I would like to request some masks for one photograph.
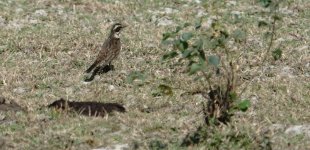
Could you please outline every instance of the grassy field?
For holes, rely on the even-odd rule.
[[[193,77],[181,72],[185,69],[170,62],[161,63],[160,59],[170,48],[161,44],[162,34],[185,22],[193,23],[200,16],[204,15],[208,18],[225,17],[218,14],[230,14],[239,16],[243,23],[225,27],[229,30],[242,26],[248,32],[246,45],[252,49],[239,49],[232,45],[232,52],[241,55],[237,57],[239,69],[237,73],[240,77],[238,92],[248,85],[241,97],[251,101],[251,108],[245,113],[237,113],[228,126],[222,126],[216,129],[216,133],[209,143],[195,145],[190,149],[213,149],[212,144],[220,143],[220,149],[264,149],[264,144],[269,143],[273,149],[310,149],[310,51],[309,47],[310,35],[310,0],[287,0],[280,4],[279,14],[283,17],[276,25],[276,34],[273,47],[282,49],[283,53],[281,59],[276,61],[269,54],[265,63],[261,66],[267,46],[262,34],[269,28],[257,28],[257,21],[266,18],[268,11],[259,5],[256,0],[222,1],[217,4],[196,0],[187,1],[179,0],[168,1],[152,0],[130,0],[126,1],[100,0],[1,0],[0,8],[0,96],[15,100],[18,104],[27,109],[27,112],[0,112],[0,138],[5,142],[4,149],[88,149],[104,147],[110,149],[123,146],[128,149],[188,149],[180,146],[185,136],[194,131],[203,123],[201,102],[206,100],[200,95],[184,95],[183,93],[200,89],[202,85],[194,81]],[[123,48],[118,59],[113,63],[116,69],[96,77],[94,81],[87,83],[83,82],[86,76],[84,72],[97,55],[98,50],[114,22],[122,22],[128,25],[121,37]],[[115,102],[123,104],[128,112],[123,114],[119,113],[104,118],[80,116],[76,114],[65,114],[44,107],[61,97],[73,101],[86,101]],[[127,82],[128,76],[135,71],[142,72],[145,76],[144,81]],[[167,95],[157,94],[158,86],[163,84],[172,87],[173,94]],[[209,5],[209,10],[204,9],[203,4]],[[202,26],[208,28],[207,23]],[[243,80],[247,78],[254,80]]]

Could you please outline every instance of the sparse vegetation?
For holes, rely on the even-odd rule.
[[[304,126],[309,123],[308,107],[310,98],[309,85],[310,63],[309,56],[309,25],[310,3],[306,0],[295,0],[279,1],[275,0],[233,1],[216,0],[204,1],[142,1],[80,0],[52,1],[5,0],[0,2],[0,96],[13,100],[28,112],[0,111],[0,143],[4,143],[4,149],[81,149],[126,147],[130,149],[302,149],[310,149],[309,137],[305,131],[302,135],[287,129],[296,125]],[[113,63],[115,70],[96,76],[92,82],[84,84],[84,72],[97,54],[98,50],[113,23],[119,21],[125,22],[128,26],[122,34],[123,48],[119,58]],[[109,116],[105,118],[64,114],[44,107],[62,97],[69,100],[84,101],[96,101],[106,103],[119,103],[124,105],[127,112]],[[224,103],[230,105],[223,110]]]

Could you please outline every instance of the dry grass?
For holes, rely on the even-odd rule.
[[[200,103],[204,99],[198,95],[181,97],[182,93],[201,88],[199,84],[186,74],[182,74],[170,63],[160,63],[160,58],[167,50],[160,45],[162,34],[172,28],[179,23],[186,21],[194,21],[196,14],[203,8],[194,2],[176,1],[172,2],[150,1],[141,1],[77,0],[60,1],[49,0],[37,1],[19,0],[15,1],[5,0],[0,3],[0,94],[5,97],[13,99],[28,110],[28,113],[1,113],[12,121],[0,123],[0,135],[5,141],[7,149],[86,149],[109,146],[117,144],[127,144],[132,148],[137,145],[140,149],[148,148],[150,142],[156,140],[166,143],[170,149],[176,149],[186,134],[193,131],[203,122]],[[261,137],[262,133],[275,124],[287,126],[309,124],[310,82],[310,54],[309,45],[310,3],[305,0],[290,0],[291,4],[284,3],[280,13],[283,17],[282,21],[277,24],[277,34],[274,47],[281,47],[284,55],[280,61],[275,61],[269,56],[263,67],[263,74],[260,64],[263,58],[266,47],[262,35],[266,28],[258,29],[256,21],[262,16],[257,12],[264,11],[255,3],[244,0],[225,8],[216,8],[219,12],[236,11],[241,12],[248,35],[248,43],[252,49],[234,49],[237,53],[244,52],[243,57],[239,59],[239,76],[254,78],[241,97],[251,99],[252,107],[247,113],[240,113],[233,119],[232,126],[223,127],[222,132],[241,132],[251,139],[250,145],[257,145],[253,137]],[[130,26],[124,30],[122,41],[124,46],[120,56],[114,63],[116,70],[99,76],[92,82],[87,84],[83,83],[85,76],[84,71],[90,64],[98,52],[96,48],[102,43],[110,25],[117,21],[122,21]],[[127,109],[128,113],[99,118],[86,117],[73,114],[62,114],[42,107],[61,97],[71,100],[84,101],[116,102],[124,104]],[[309,136],[288,136],[282,131],[268,130],[268,135],[271,139],[273,149],[310,149]],[[126,82],[127,76],[133,71],[143,71],[146,75],[145,83],[136,83],[130,84]],[[151,95],[159,84],[170,85],[173,89],[173,96],[155,96]],[[170,18],[175,24],[168,26],[157,26],[158,18]],[[161,13],[166,8],[173,8],[179,12]],[[248,80],[240,80],[241,86],[239,92],[246,86]],[[144,108],[151,108],[151,113],[141,112]],[[237,149],[233,146],[226,149]],[[204,144],[196,147],[204,148]]]

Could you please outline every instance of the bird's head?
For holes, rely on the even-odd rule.
[[[127,26],[120,23],[116,23],[112,25],[111,31],[111,35],[115,36],[113,37],[116,38],[120,38],[120,32],[122,29],[126,27]]]

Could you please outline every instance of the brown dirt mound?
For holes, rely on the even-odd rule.
[[[88,116],[99,116],[104,117],[106,114],[111,113],[115,111],[120,112],[126,112],[125,108],[120,104],[116,103],[109,103],[91,102],[85,102],[67,101],[62,98],[59,100],[57,100],[52,103],[49,105],[47,106],[50,108],[54,108],[53,107],[57,109],[68,110],[78,112],[76,113]]]

